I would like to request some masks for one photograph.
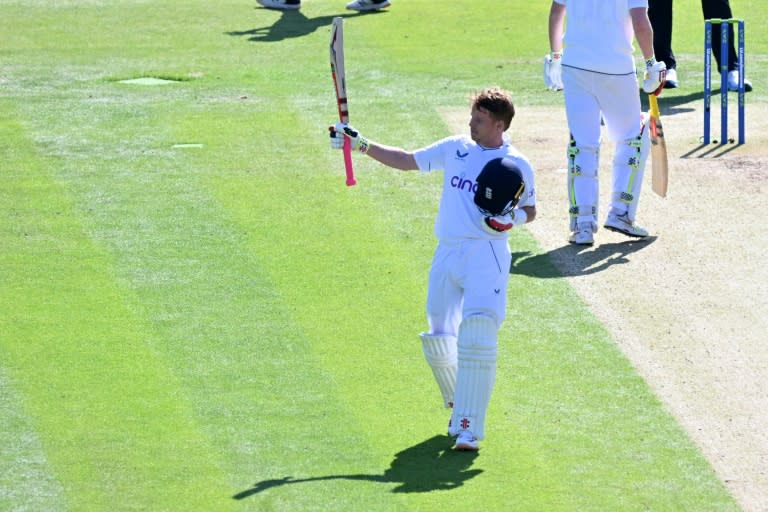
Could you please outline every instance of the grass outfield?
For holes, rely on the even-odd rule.
[[[331,18],[344,14],[351,121],[373,140],[414,148],[449,134],[438,110],[466,105],[468,93],[493,83],[513,90],[519,106],[558,104],[558,96],[542,91],[541,58],[547,50],[547,2],[513,2],[503,10],[492,0],[396,0],[388,12],[360,16],[344,11],[344,0],[305,0],[301,12],[283,13],[259,9],[253,1],[0,1],[0,153],[0,510],[19,511],[329,511],[443,511],[460,504],[476,510],[565,511],[722,511],[739,510],[700,453],[636,373],[565,280],[515,275],[510,279],[508,319],[500,335],[500,362],[485,441],[479,454],[453,453],[444,432],[448,417],[422,355],[418,335],[425,327],[423,307],[441,177],[398,173],[360,156],[355,158],[359,186],[345,188],[341,155],[329,149],[325,127],[336,115],[327,52]],[[702,32],[698,0],[676,1],[675,44],[683,87],[669,94],[686,96],[700,91]],[[764,0],[738,1],[747,19],[747,67],[756,89],[748,101],[765,101],[768,37],[755,29],[768,13]],[[512,236],[513,251],[541,251],[524,229]],[[162,86],[122,83],[141,76],[175,80]]]

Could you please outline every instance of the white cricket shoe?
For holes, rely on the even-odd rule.
[[[346,5],[346,8],[350,10],[364,11],[379,10],[390,6],[391,4],[389,0],[356,0]]]
[[[466,430],[462,430],[458,435],[455,442],[454,450],[465,451],[477,451],[479,448],[477,439],[470,431]]]
[[[729,91],[738,91],[739,74],[738,70],[733,70],[728,72],[728,79],[727,77]],[[745,78],[744,81],[744,86],[745,92],[752,92],[752,85],[750,81]]]
[[[257,0],[257,3],[267,8],[273,9],[290,10],[298,10],[300,7],[300,0]]]
[[[578,222],[576,231],[572,233],[569,239],[570,243],[578,245],[588,245],[590,246],[594,244],[593,231],[592,224],[587,222],[579,223]]]
[[[677,76],[676,69],[672,68],[666,70],[666,75],[664,88],[677,88],[679,85],[678,77]]]
[[[614,213],[609,213],[608,217],[604,225],[606,229],[623,234],[630,237],[643,238],[648,236],[648,231],[640,226],[636,225],[633,221],[629,219],[627,211],[624,214],[618,215]]]

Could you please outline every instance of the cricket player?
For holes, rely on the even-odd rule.
[[[638,41],[646,66],[643,89],[646,93],[658,94],[664,84],[666,65],[654,59],[653,31],[647,15],[647,0],[553,0],[549,16],[549,38],[551,53],[545,57],[545,82],[551,90],[564,90],[565,109],[571,137],[568,149],[568,188],[571,243],[591,246],[594,242],[593,234],[597,232],[599,151],[601,143],[601,121],[605,122],[608,138],[615,143],[615,154],[612,165],[613,184],[610,207],[604,227],[631,237],[644,238],[649,232],[635,223],[645,164],[650,148],[650,136],[642,114],[633,51],[633,38]],[[567,30],[563,30],[567,16]]]
[[[438,241],[429,275],[426,308],[429,331],[420,335],[424,355],[437,382],[445,407],[453,409],[448,429],[457,450],[476,450],[485,433],[485,417],[495,379],[497,351],[497,335],[506,313],[506,296],[511,260],[508,238],[508,230],[534,220],[537,212],[533,170],[528,160],[512,146],[506,132],[515,113],[510,94],[498,88],[487,88],[472,96],[469,125],[470,135],[448,137],[413,152],[369,141],[351,126],[340,123],[331,128],[331,147],[342,148],[344,136],[349,138],[353,147],[389,167],[406,171],[443,172],[443,189],[434,229]]]

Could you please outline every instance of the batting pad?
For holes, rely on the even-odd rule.
[[[613,189],[611,207],[612,211],[622,215],[626,210],[631,221],[635,220],[646,163],[650,150],[650,130],[647,116],[643,115],[640,134],[634,139],[629,139],[617,144],[613,164]]]
[[[567,184],[568,188],[570,223],[571,231],[576,231],[578,223],[591,223],[595,232],[597,227],[597,214],[599,195],[598,171],[599,163],[599,147],[578,147],[573,139],[568,150],[569,159]]]
[[[449,335],[439,335],[423,333],[421,335],[423,353],[432,371],[443,398],[444,404],[446,408],[452,407],[454,399],[454,392],[456,383],[457,365],[457,340],[455,336]]]
[[[495,380],[497,352],[497,324],[491,317],[484,315],[472,315],[464,319],[459,327],[458,346],[458,369],[453,414],[452,413],[450,432],[453,436],[463,430],[468,430],[479,439],[483,439],[485,417]]]

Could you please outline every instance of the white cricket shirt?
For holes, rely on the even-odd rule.
[[[483,217],[474,202],[474,194],[477,187],[476,179],[487,162],[495,158],[510,157],[522,172],[525,185],[525,191],[516,207],[534,206],[536,201],[533,169],[527,159],[511,145],[505,134],[504,143],[500,148],[484,148],[465,135],[446,137],[426,147],[415,151],[414,156],[420,170],[426,172],[442,170],[444,174],[442,195],[435,223],[435,236],[442,241],[470,239],[503,239],[507,237],[507,232],[495,234],[489,233],[482,228]]]
[[[631,8],[648,7],[648,0],[553,0],[557,3],[566,6],[566,16],[562,65],[609,74],[631,74],[635,72],[634,49],[633,45],[634,33],[629,12]]]

